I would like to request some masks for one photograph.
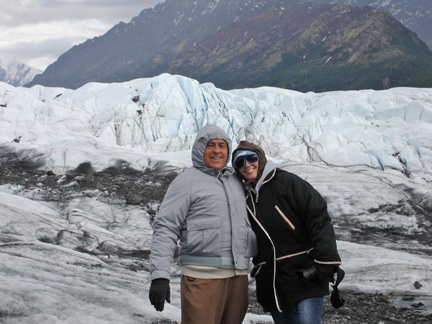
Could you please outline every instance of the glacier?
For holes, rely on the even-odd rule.
[[[31,162],[39,169],[63,174],[88,162],[96,172],[123,163],[134,169],[178,174],[191,165],[190,152],[197,131],[206,124],[215,124],[225,130],[236,144],[244,138],[263,147],[269,157],[282,168],[297,174],[317,188],[327,201],[335,228],[346,277],[340,288],[361,291],[407,293],[418,296],[425,305],[424,312],[432,313],[432,249],[430,237],[432,228],[432,89],[396,88],[385,90],[338,91],[316,94],[269,87],[225,91],[183,76],[164,74],[155,77],[111,84],[89,83],[76,90],[35,86],[28,88],[16,87],[0,82],[0,163],[6,163],[10,157]],[[15,323],[12,314],[26,314],[28,323],[107,323],[111,321],[135,323],[164,319],[179,320],[179,280],[173,279],[172,304],[161,314],[154,311],[148,301],[148,271],[130,272],[123,267],[124,261],[94,256],[76,251],[77,237],[90,237],[88,245],[106,241],[110,248],[145,250],[150,247],[151,227],[147,207],[131,206],[124,208],[83,194],[62,205],[41,201],[39,191],[6,184],[0,187],[0,301],[0,314],[11,314],[4,323]],[[70,237],[57,245],[41,242],[40,236],[61,231]],[[268,316],[248,314],[244,324],[268,320]],[[417,280],[424,286],[419,290],[413,286]],[[114,221],[121,225],[108,227]]]
[[[264,147],[269,155],[275,158],[299,162],[322,163],[329,166],[365,166],[391,172],[406,173],[410,178],[429,182],[432,169],[431,132],[432,113],[431,102],[431,89],[396,88],[384,91],[365,90],[316,94],[311,92],[305,94],[289,90],[268,87],[225,91],[216,88],[210,83],[200,84],[194,80],[179,76],[164,74],[154,78],[134,80],[120,84],[90,83],[74,91],[66,89],[35,86],[30,89],[12,87],[2,84],[0,108],[2,133],[0,140],[7,142],[17,137],[48,157],[48,149],[74,147],[76,143],[70,143],[71,138],[81,141],[82,146],[92,149],[98,145],[119,146],[134,152],[176,152],[190,149],[198,129],[207,124],[216,124],[227,132],[235,144],[244,139],[255,142]],[[56,169],[76,166],[50,156],[48,168]]]

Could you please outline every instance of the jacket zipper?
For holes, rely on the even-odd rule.
[[[274,176],[276,171],[276,169],[273,170],[273,175],[268,179],[264,181],[263,182],[260,187],[260,188],[265,184],[271,180]],[[256,195],[255,202],[258,203],[259,193],[259,188],[256,192]]]

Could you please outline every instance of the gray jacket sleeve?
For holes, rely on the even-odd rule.
[[[179,239],[181,230],[184,225],[191,201],[189,190],[185,185],[185,181],[189,182],[186,175],[183,173],[176,178],[171,184],[162,203],[160,210],[156,218],[153,231],[150,262],[150,279],[164,278],[169,279],[170,275],[169,270],[176,246]]]

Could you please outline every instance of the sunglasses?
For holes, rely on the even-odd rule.
[[[255,155],[249,155],[236,161],[234,167],[239,170],[243,169],[245,165],[246,161],[247,162],[250,164],[254,164],[258,162],[259,160],[259,158],[257,154],[253,154]]]

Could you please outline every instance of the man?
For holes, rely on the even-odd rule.
[[[246,211],[243,185],[232,169],[225,167],[231,150],[231,140],[223,130],[213,125],[208,125],[199,130],[192,149],[192,167],[177,177],[169,187],[155,222],[151,251],[150,270],[152,283],[150,288],[149,297],[152,304],[159,311],[163,310],[165,300],[170,302],[169,275],[170,263],[179,239],[180,243],[179,260],[181,268],[181,294],[182,324],[241,324],[247,311],[248,303],[248,283],[247,276],[249,261],[257,252],[256,238],[251,228]]]

